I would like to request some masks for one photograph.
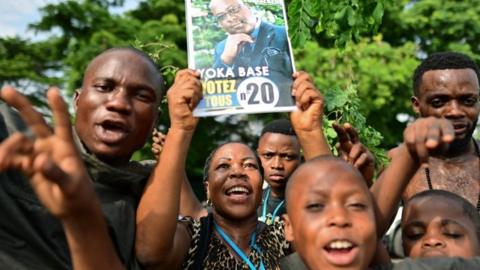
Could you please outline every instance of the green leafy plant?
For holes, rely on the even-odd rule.
[[[383,167],[388,161],[385,151],[381,146],[381,144],[383,137],[380,133],[370,126],[367,123],[366,119],[360,111],[360,100],[358,96],[357,90],[355,85],[350,85],[345,89],[335,88],[331,88],[324,91],[325,109],[325,116],[323,120],[323,125],[324,131],[330,146],[333,153],[337,155],[337,151],[334,146],[337,141],[337,134],[332,126],[335,123],[341,124],[346,123],[352,124],[358,132],[361,141],[372,153],[375,156],[377,169]]]
[[[343,48],[349,43],[360,40],[361,36],[370,36],[376,33],[382,21],[384,13],[384,6],[390,0],[339,0],[335,1],[321,0],[312,1],[308,0],[292,0],[289,5],[289,17],[290,33],[294,46],[298,46],[302,44],[306,41],[312,39],[312,28],[316,34],[323,33],[325,37],[333,40],[337,48]]]

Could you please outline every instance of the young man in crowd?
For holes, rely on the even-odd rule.
[[[268,224],[277,218],[280,218],[285,212],[284,197],[286,183],[290,176],[301,163],[301,147],[299,143],[294,130],[289,120],[285,119],[278,119],[268,123],[263,129],[260,137],[258,141],[257,153],[260,158],[264,174],[264,179],[269,186],[263,191],[263,198],[261,206],[258,210],[259,219]]]
[[[455,139],[444,152],[433,153],[424,165],[420,167],[411,180],[409,185],[403,195],[405,201],[417,193],[429,189],[440,189],[450,191],[463,197],[478,208],[480,204],[480,158],[478,144],[472,137],[477,121],[480,109],[479,101],[479,82],[480,72],[476,63],[464,54],[450,52],[432,54],[420,64],[414,72],[413,81],[414,96],[411,98],[414,110],[420,118],[431,117],[444,118],[451,122],[455,131]],[[424,130],[431,137],[437,136],[434,130]]]
[[[91,265],[104,265],[103,269],[119,268],[117,256],[126,267],[133,270],[138,267],[134,253],[135,219],[136,208],[145,183],[151,172],[151,168],[130,160],[133,153],[144,145],[151,132],[158,115],[158,107],[162,98],[164,82],[153,61],[143,52],[130,48],[115,48],[103,52],[92,60],[85,71],[82,86],[74,95],[76,119],[72,135],[67,111],[57,91],[49,92],[49,101],[54,117],[56,129],[53,133],[39,113],[35,111],[26,98],[8,86],[2,92],[2,97],[8,105],[15,107],[36,138],[11,131],[14,124],[1,122],[0,167],[2,169],[0,187],[0,268],[5,269],[72,269],[94,269]],[[15,114],[10,110],[3,110],[2,119],[14,119],[7,114]],[[112,242],[116,254],[101,252],[109,249]],[[101,235],[109,235],[108,239],[103,239]],[[108,234],[101,229],[108,228]]]

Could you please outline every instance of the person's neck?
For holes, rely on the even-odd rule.
[[[467,143],[461,144],[454,144],[449,146],[446,151],[440,154],[433,156],[435,157],[443,160],[455,162],[458,161],[463,161],[469,158],[473,155],[473,156],[477,156],[477,154],[475,149],[475,145],[474,139],[470,138]]]
[[[104,163],[109,165],[113,167],[119,167],[127,165],[130,161],[131,155],[125,158],[116,157],[114,158],[98,155],[92,152],[80,137],[75,127],[74,129],[73,127],[73,135],[75,143],[80,150],[80,151],[88,154],[95,157],[97,159]]]
[[[274,198],[280,199],[280,200],[284,199],[285,194],[285,190],[283,189],[279,189],[271,188],[270,186],[270,196]]]
[[[250,242],[251,236],[256,229],[258,224],[257,217],[256,213],[250,217],[240,220],[234,220],[224,217],[219,214],[214,210],[213,213],[213,217],[218,226],[222,229],[239,248],[246,253],[250,251]]]

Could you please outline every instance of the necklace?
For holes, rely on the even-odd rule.
[[[271,191],[270,188],[267,188],[267,192],[262,206],[262,216],[260,219],[260,220],[268,225],[272,224],[275,220],[276,216],[277,216],[278,212],[283,205],[285,200],[283,200],[279,203],[278,204],[271,215],[272,215],[271,218],[268,218],[267,215],[267,207],[270,194]]]
[[[430,169],[427,167],[425,167],[424,171],[426,178],[429,190],[433,190],[433,187],[430,175]],[[478,146],[475,140],[473,140],[473,142],[475,149],[476,154],[479,159],[480,159],[480,151]],[[480,213],[480,191],[479,193],[476,207],[478,212],[479,211]],[[479,166],[480,164],[480,160],[479,161]]]
[[[257,268],[244,252],[237,245],[218,225],[214,220],[214,225],[216,230],[219,234],[220,236],[234,251],[243,261],[249,268],[251,270],[257,270]],[[260,254],[262,253],[261,249],[257,246],[256,241],[256,231],[254,231],[251,236],[249,244],[251,248]],[[260,257],[260,264],[258,268],[260,270],[265,270],[265,267],[263,263],[263,261]]]

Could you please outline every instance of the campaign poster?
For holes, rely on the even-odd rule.
[[[186,0],[186,12],[188,47],[188,62],[189,68],[197,70],[201,75],[203,98],[193,112],[195,116],[212,116],[230,114],[280,112],[291,111],[295,109],[294,101],[291,95],[292,75],[295,69],[291,46],[288,36],[287,21],[284,0]]]

